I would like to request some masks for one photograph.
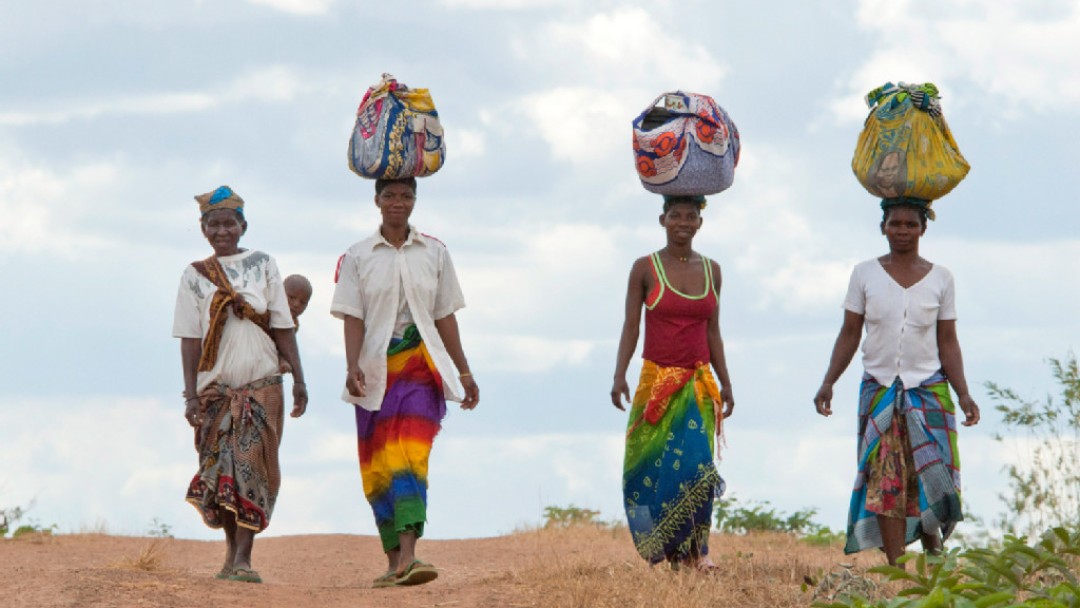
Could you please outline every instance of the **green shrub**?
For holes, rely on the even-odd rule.
[[[1080,608],[1080,583],[1077,578],[1077,570],[1080,565],[1080,530],[1058,527],[1047,532],[1036,542],[1029,545],[1023,537],[1007,536],[999,550],[980,548],[962,550],[953,549],[938,556],[908,554],[898,559],[901,564],[914,563],[914,573],[896,566],[872,567],[869,572],[887,575],[889,580],[902,582],[907,586],[892,599],[871,601],[861,596],[843,597],[831,602],[816,602],[814,606],[824,608],[994,608],[1002,607]]]
[[[1009,435],[995,434],[995,440],[1004,443],[1008,437],[1018,436],[1026,441],[1021,462],[1003,467],[1008,479],[1008,493],[998,494],[1006,507],[997,522],[1006,533],[1032,535],[1055,526],[1075,527],[1080,525],[1080,437],[1080,371],[1075,354],[1064,360],[1050,359],[1050,367],[1061,391],[1060,399],[1048,395],[1044,401],[1027,401],[1012,390],[990,382],[987,386],[1006,427],[1014,433]]]
[[[567,507],[562,508],[555,506],[547,506],[544,510],[544,527],[548,528],[553,527],[568,527],[582,525],[604,526],[606,524],[598,519],[600,514],[599,511],[581,508],[572,504]]]
[[[758,531],[779,532],[797,535],[810,544],[827,545],[843,540],[845,533],[835,532],[812,520],[817,513],[817,508],[807,508],[796,511],[790,515],[773,508],[768,501],[757,501],[741,504],[735,496],[721,498],[715,502],[714,511],[717,531],[726,533],[739,534]]]

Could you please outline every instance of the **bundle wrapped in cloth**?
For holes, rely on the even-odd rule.
[[[938,89],[931,83],[913,85],[900,82],[899,86],[889,83],[868,93],[866,101],[871,110],[858,141],[852,161],[852,169],[861,184],[868,192],[885,200],[904,199],[927,204],[948,194],[968,173],[970,166],[961,154],[941,111]]]
[[[729,116],[710,96],[676,91],[659,95],[633,122],[633,146],[638,174],[645,189],[651,192],[672,196],[717,194],[731,186],[740,151],[739,132]]]
[[[381,81],[368,89],[357,111],[357,116],[349,145],[349,165],[351,170],[362,177],[373,179],[393,179],[428,176],[442,168],[446,152],[442,129],[437,112],[428,89],[412,89],[400,83],[391,74],[383,74]]]

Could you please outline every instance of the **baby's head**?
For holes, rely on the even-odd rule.
[[[295,322],[301,314],[305,311],[312,294],[312,286],[308,280],[303,275],[293,274],[284,279],[283,284],[286,294],[291,314]]]

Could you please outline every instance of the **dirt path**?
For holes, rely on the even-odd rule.
[[[625,531],[585,529],[529,532],[491,539],[422,541],[420,556],[440,567],[440,578],[427,585],[409,588],[371,589],[369,584],[385,567],[377,538],[345,535],[323,535],[267,538],[256,542],[255,565],[266,583],[260,585],[214,580],[223,552],[223,543],[215,542],[81,534],[0,541],[0,605],[7,607],[154,607],[237,606],[330,608],[368,606],[487,607],[637,605],[619,594],[631,594],[648,606],[672,596],[692,600],[700,595],[702,602],[684,601],[683,605],[776,606],[809,605],[808,597],[798,589],[804,576],[842,561],[837,548],[816,548],[782,537],[715,537],[713,557],[724,570],[724,575],[709,577],[673,574],[661,567],[649,568],[636,555]],[[142,557],[146,563],[142,567],[133,563]]]

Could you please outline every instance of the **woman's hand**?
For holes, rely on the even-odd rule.
[[[191,398],[187,398],[185,402],[185,411],[184,415],[189,424],[197,429],[201,421],[199,411],[200,401],[196,396]]]
[[[464,410],[471,410],[475,408],[479,400],[479,390],[478,385],[472,375],[468,374],[460,377],[460,379],[465,395],[460,407]]]
[[[732,390],[730,386],[721,388],[721,399],[723,403],[723,410],[722,414],[725,419],[732,415],[735,404]]]
[[[628,385],[624,378],[615,379],[611,392],[611,399],[614,406],[620,410],[625,411],[623,401],[628,404],[631,403],[630,390]]]
[[[832,414],[831,405],[831,401],[833,394],[832,383],[823,383],[814,398],[814,403],[818,413],[823,416],[829,416]]]
[[[305,382],[294,382],[292,390],[294,403],[292,411],[290,415],[294,418],[298,418],[305,413],[308,402],[308,395]]]
[[[364,397],[366,394],[366,382],[364,374],[358,365],[353,365],[348,368],[346,383],[346,388],[349,394],[355,397]]]
[[[968,427],[976,425],[980,419],[980,412],[979,408],[971,396],[968,394],[960,397],[959,400],[960,409],[964,412],[965,419],[962,423],[963,426],[968,426]]]

